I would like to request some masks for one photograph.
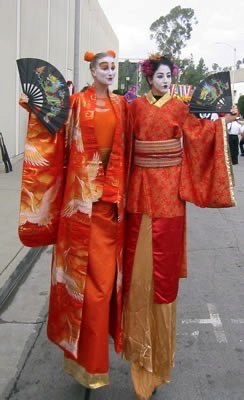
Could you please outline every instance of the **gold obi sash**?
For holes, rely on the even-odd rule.
[[[182,148],[181,139],[176,138],[174,139],[165,140],[157,141],[147,141],[135,140],[135,150],[134,163],[136,166],[148,168],[157,168],[173,166],[181,164],[182,158]]]

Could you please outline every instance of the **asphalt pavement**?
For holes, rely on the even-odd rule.
[[[192,205],[188,205],[188,233],[189,277],[181,281],[180,293],[178,299],[176,365],[172,372],[171,383],[163,386],[158,390],[152,400],[244,400],[244,211],[244,157],[240,157],[239,165],[234,166],[236,184],[235,193],[238,207],[227,209],[200,209]],[[84,400],[84,389],[63,371],[63,356],[61,351],[46,339],[46,320],[50,279],[51,247],[40,249],[33,254],[19,242],[17,233],[20,179],[22,162],[20,158],[13,164],[14,172],[5,174],[1,164],[0,175],[1,209],[0,216],[1,247],[0,294],[5,291],[5,299],[3,303],[0,324],[0,400]],[[92,392],[90,400],[135,400],[131,384],[129,365],[114,353],[111,343],[111,385]],[[16,277],[16,271],[21,271],[29,261],[29,266],[15,288],[6,296],[7,290]]]

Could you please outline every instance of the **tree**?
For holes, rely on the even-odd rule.
[[[181,50],[186,46],[186,42],[191,38],[192,25],[198,23],[194,15],[194,10],[190,8],[181,8],[181,6],[176,6],[165,16],[161,16],[157,21],[153,22],[150,28],[151,33],[150,38],[156,41],[159,51],[161,51],[165,54],[171,55],[175,58],[180,58]]]
[[[244,63],[244,59],[240,60],[239,59],[236,63],[236,69],[240,69],[242,64]]]
[[[240,113],[243,118],[244,116],[244,95],[241,95],[238,100],[237,106]]]
[[[232,70],[232,68],[230,65],[229,67],[225,67],[221,70],[224,72]]]
[[[204,76],[205,78],[206,74],[207,76],[208,70],[207,66],[206,66],[203,58],[200,58],[199,62],[196,68],[196,72],[197,72],[199,76]]]
[[[137,83],[138,68],[138,64],[134,62],[130,62],[129,59],[128,59],[123,62],[119,62],[119,74],[118,83],[119,89],[123,91],[127,91],[129,86],[138,84]]]
[[[192,54],[189,60],[185,59],[184,62],[184,67],[181,63],[181,67],[182,73],[180,76],[180,83],[187,84],[189,84],[195,87],[205,78],[207,77],[209,72],[207,67],[206,66],[204,61],[201,57],[197,65],[195,66]]]
[[[213,72],[215,72],[216,73],[221,71],[222,69],[217,63],[213,63],[215,64],[212,64],[212,68]]]
[[[142,74],[141,73],[141,78],[138,90],[138,95],[141,96],[142,96],[150,90],[150,87],[144,75]]]

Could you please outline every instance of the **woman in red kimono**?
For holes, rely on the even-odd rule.
[[[19,235],[23,243],[29,246],[39,246],[54,243],[48,325],[48,337],[64,351],[65,359],[65,370],[87,388],[86,394],[87,399],[91,388],[97,388],[109,383],[108,371],[109,367],[108,337],[110,332],[114,340],[115,350],[120,353],[122,346],[121,315],[122,308],[121,301],[123,225],[124,189],[124,130],[125,102],[123,98],[110,92],[109,87],[113,82],[115,74],[115,52],[109,52],[94,54],[87,52],[84,59],[89,62],[94,84],[86,90],[73,95],[71,99],[71,109],[66,128],[66,141],[63,132],[57,132],[53,137],[32,113],[30,115],[25,152],[22,188]],[[24,96],[22,100],[29,101]]]
[[[180,278],[187,276],[186,259],[186,237],[185,202],[189,201],[201,207],[230,207],[235,205],[231,165],[229,158],[226,128],[226,122],[223,118],[216,121],[200,120],[189,112],[189,107],[179,99],[172,98],[169,94],[171,79],[176,67],[168,58],[156,54],[142,63],[142,71],[151,86],[150,92],[132,103],[129,112],[129,124],[128,151],[131,163],[127,202],[128,220],[126,235],[124,282],[125,299],[123,328],[124,332],[123,357],[131,362],[131,371],[134,388],[138,399],[147,400],[159,385],[170,381],[170,371],[174,364],[176,329],[176,300]],[[228,120],[234,118],[229,114]]]

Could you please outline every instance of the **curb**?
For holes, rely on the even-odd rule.
[[[39,258],[45,247],[40,247],[36,248],[31,248],[30,250],[20,262],[17,266],[15,270],[0,290],[0,313],[7,302],[14,294],[21,282],[27,275],[35,264]]]

